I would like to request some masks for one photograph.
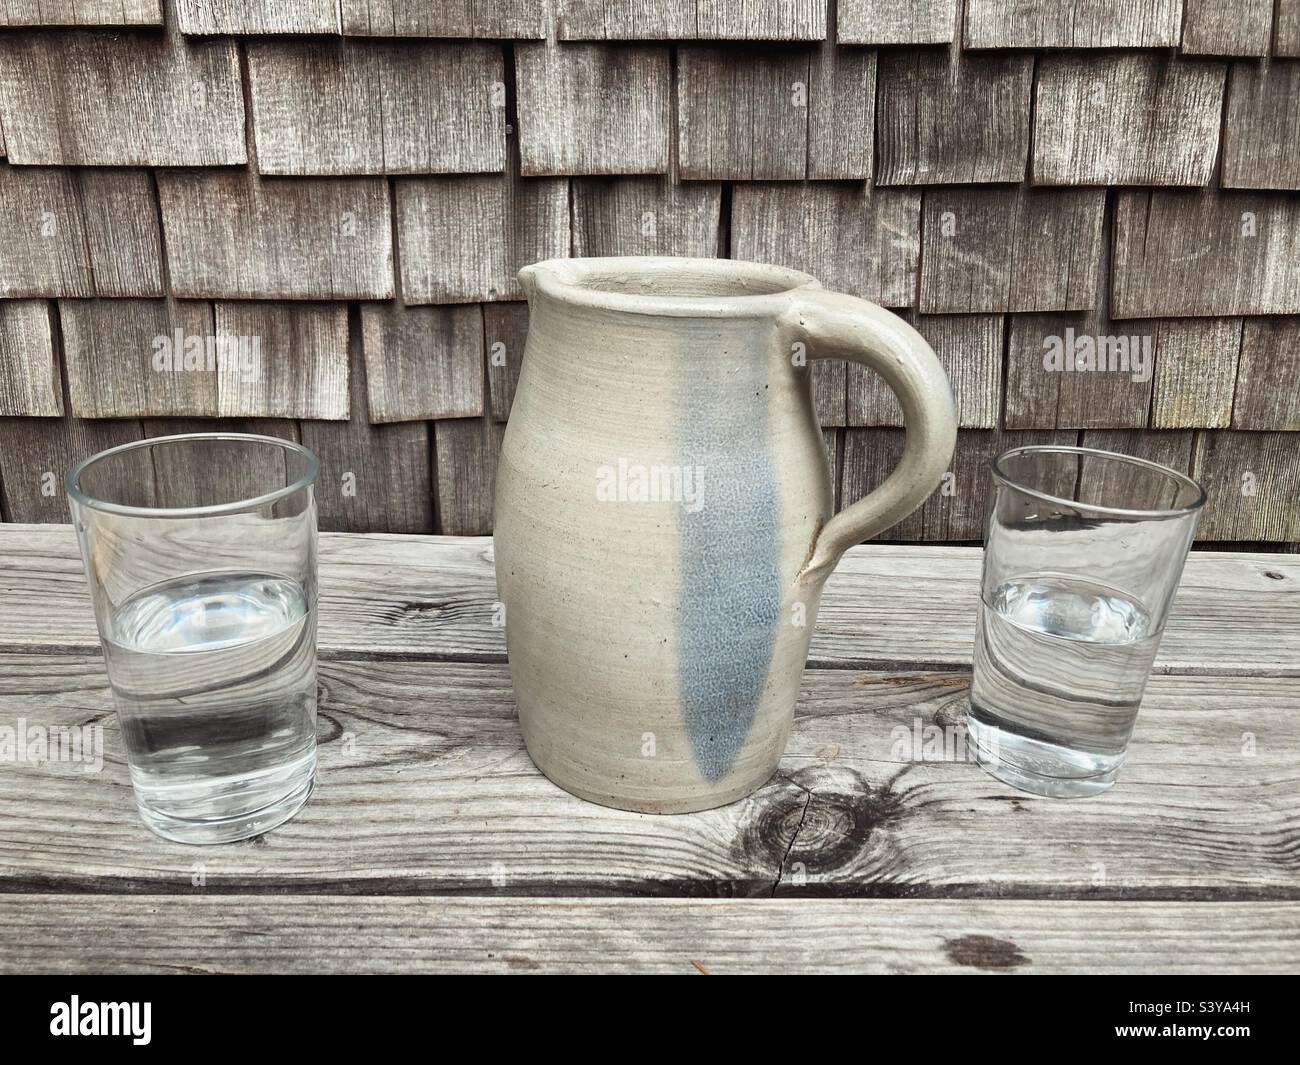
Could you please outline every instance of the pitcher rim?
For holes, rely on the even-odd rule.
[[[812,275],[791,268],[745,260],[681,256],[621,256],[617,257],[583,257],[550,259],[526,266],[519,271],[519,280],[530,299],[535,290],[565,303],[600,310],[672,317],[760,317],[782,312],[792,294],[807,289],[821,289],[821,283]],[[756,288],[751,292],[700,295],[617,291],[592,285],[592,281],[604,274],[620,272],[666,272],[675,270],[694,271]]]

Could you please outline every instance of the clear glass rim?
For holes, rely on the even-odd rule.
[[[990,464],[993,477],[999,484],[1040,500],[1091,513],[1120,517],[1150,519],[1166,519],[1189,516],[1198,513],[1206,502],[1207,496],[1203,487],[1191,477],[1167,466],[1131,455],[1085,447],[1065,445],[1028,445],[1009,449],[996,456]],[[1196,493],[1194,501],[1180,507],[1150,509],[1117,507],[1062,498],[1024,484],[1005,472],[1003,465],[1005,461],[1017,456],[1034,454],[1069,454],[1114,461],[1156,472]]]
[[[65,490],[70,499],[90,509],[119,515],[146,518],[179,518],[226,515],[256,509],[292,495],[314,484],[320,470],[319,458],[310,449],[292,440],[265,435],[218,431],[155,437],[132,441],[95,453],[74,465],[65,476]],[[291,483],[261,495],[219,504],[194,507],[142,507],[102,500],[83,491],[77,483],[81,475],[93,465],[139,448],[201,441],[226,441],[274,445],[285,451],[297,453],[306,460],[306,469],[303,475]]]

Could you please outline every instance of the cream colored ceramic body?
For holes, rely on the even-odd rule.
[[[903,518],[931,492],[947,467],[956,435],[948,380],[926,343],[900,319],[860,300],[825,292],[807,274],[721,259],[589,259],[543,262],[520,273],[530,304],[529,336],[497,473],[495,547],[498,589],[505,608],[510,668],[527,749],[540,770],[567,791],[602,804],[650,812],[685,812],[731,803],[761,786],[774,771],[786,743],[824,580],[844,549]],[[900,396],[909,435],[904,458],[886,484],[836,516],[822,437],[811,400],[809,359],[847,357],[873,366]]]

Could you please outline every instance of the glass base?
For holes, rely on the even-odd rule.
[[[967,718],[967,733],[977,762],[993,777],[1020,790],[1037,795],[1056,798],[1079,798],[1101,794],[1113,786],[1124,760],[1124,754],[1111,756],[1079,751],[1023,736],[979,721],[972,715]]]
[[[141,818],[149,829],[163,838],[180,843],[204,845],[236,842],[263,834],[287,822],[305,805],[314,790],[315,778],[313,759],[313,770],[304,782],[282,798],[273,803],[248,813],[226,818],[217,818],[197,820],[179,819],[137,804]]]

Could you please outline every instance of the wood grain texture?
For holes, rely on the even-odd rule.
[[[386,299],[393,295],[392,236],[388,185],[382,179],[262,179],[240,171],[170,171],[157,174],[165,241],[173,293],[179,297],[233,299]]]
[[[1117,317],[1225,316],[1300,312],[1300,200],[1284,196],[1237,193],[1187,193],[1159,191],[1124,191],[1119,194],[1116,215],[1112,313]]]
[[[734,189],[731,215],[732,257],[739,259],[767,262],[806,271],[817,277],[826,288],[855,295],[889,307],[905,307],[914,304],[919,251],[920,193],[900,190],[873,190],[861,185],[759,183],[739,185]]]
[[[560,0],[557,32],[561,40],[649,40],[654,39],[819,40],[826,37],[826,5],[820,0],[702,0]]]
[[[963,428],[997,428],[1001,406],[1004,318],[999,315],[942,315],[920,317],[912,322],[933,348],[944,368],[953,391],[959,426]],[[877,374],[858,364],[848,366],[848,425],[903,427],[903,413],[896,398]]]
[[[468,536],[486,535],[492,530],[496,468],[505,426],[486,418],[441,420],[434,424],[434,440],[439,532],[447,535]]]
[[[940,44],[952,42],[955,37],[958,0],[837,0],[837,40],[844,44]]]
[[[1183,473],[1191,474],[1195,434],[1188,430],[1160,432],[1125,429],[1086,430],[1079,435],[1082,446],[1129,455],[1157,463]],[[1167,480],[1162,495],[1152,498],[1152,480],[1127,464],[1085,461],[1079,471],[1078,498],[1102,501],[1111,500],[1121,505],[1126,501],[1141,501],[1140,506],[1159,507],[1173,505],[1176,487]]]
[[[0,490],[3,494],[4,511],[11,522],[69,522],[71,518],[63,487],[63,478],[73,464],[101,450],[141,438],[143,429],[138,421],[91,421],[65,416],[61,418],[0,418]],[[32,614],[31,604],[39,600],[24,599],[21,606],[6,604],[5,611],[14,621]],[[65,549],[62,540],[68,536],[75,545],[75,535],[69,526],[50,526],[64,529],[64,536],[52,542],[55,551],[61,553]]]
[[[966,48],[1112,48],[1175,47],[1180,41],[1183,0],[966,0],[964,42]]]
[[[367,304],[361,306],[361,322],[366,369],[369,416],[371,424],[439,418],[466,418],[481,415],[484,409],[484,349],[483,310],[477,305],[442,307],[406,307],[395,303]]]
[[[667,173],[669,156],[670,56],[668,48],[519,42],[515,48],[522,176],[528,177],[561,175]]]
[[[218,367],[219,413],[224,417],[299,418],[346,420],[349,416],[348,312],[345,303],[316,303],[218,302],[215,309],[216,335],[221,350],[241,353]]]
[[[778,180],[803,179],[807,173],[811,68],[810,54],[804,51],[751,53],[722,48],[684,46],[678,49],[677,80],[678,153],[681,176],[688,179]]]
[[[85,223],[86,244],[96,293],[101,296],[118,297],[162,296],[162,250],[158,208],[152,178],[146,170],[85,169],[76,172]]]
[[[1098,265],[1102,255],[1103,190],[975,189],[927,189],[923,203],[924,265],[920,280],[920,308],[923,313],[986,313],[1089,309],[1096,306]]]
[[[487,358],[487,384],[491,418],[501,422],[506,421],[514,398],[526,346],[529,316],[527,304],[518,301],[483,305],[485,347]]]
[[[94,285],[85,233],[85,221],[75,175],[65,169],[13,167],[0,162],[0,233],[4,233],[4,254],[0,256],[0,299],[36,296],[94,296]]]
[[[243,450],[213,453],[199,449],[160,447],[153,451],[147,467],[153,474],[152,504],[173,507],[209,506],[240,499],[254,498],[265,493],[270,485],[280,486],[287,483],[285,453],[279,448],[262,448],[251,454]],[[154,418],[142,421],[145,438],[157,438],[190,433],[231,432],[275,437],[299,442],[298,423],[287,419],[249,418],[230,419]]]
[[[874,50],[839,48],[829,40],[820,45],[810,61],[808,134],[806,177],[817,180],[871,180],[873,175],[875,131],[877,58]]]
[[[163,23],[162,0],[0,0],[0,26],[126,26],[159,25]]]
[[[0,969],[12,973],[352,973],[786,974],[1051,973],[1204,974],[1293,973],[1300,932],[1300,905],[1295,903],[954,901],[940,900],[467,899],[390,896],[359,900],[320,896],[96,898],[41,895],[0,896],[0,927],[13,948]],[[87,935],[68,938],[65,928],[75,922]]]
[[[573,207],[572,246],[574,256],[650,255],[712,257],[718,256],[722,238],[720,227],[722,185],[714,183],[677,183],[668,178],[646,177],[642,178],[576,179],[572,184]]]
[[[1156,323],[1156,370],[1151,412],[1151,426],[1158,429],[1191,427],[1226,428],[1230,423],[1234,406],[1234,392],[1238,378],[1238,357],[1242,344],[1242,320],[1237,318],[1207,318],[1203,319],[1163,319]]]
[[[44,300],[0,300],[0,417],[22,416],[55,417],[63,413],[60,379],[49,306]]]
[[[848,413],[847,399],[848,373],[851,365],[839,359],[818,359],[811,363],[811,386],[815,413],[820,426],[829,428],[842,427],[847,423]]]
[[[90,418],[135,418],[151,416],[215,417],[219,412],[217,366],[223,355],[214,342],[216,334],[212,306],[207,302],[123,299],[119,300],[63,300],[59,306],[69,395],[73,415]]]
[[[878,135],[880,143],[880,184],[897,185],[990,182],[1019,182],[1025,177],[1029,145],[1030,94],[1034,63],[1032,55],[982,55],[953,51],[886,51],[880,58]]]
[[[86,31],[0,34],[0,112],[3,116],[9,158],[15,163],[97,166],[206,166],[242,164],[246,161],[243,102],[236,47],[230,40],[190,41],[171,28],[161,36],[142,34],[113,35]]]
[[[1231,413],[1232,428],[1250,430],[1300,430],[1300,388],[1295,387],[1300,375],[1300,319],[1291,318],[1247,319],[1241,339],[1240,361]],[[1296,445],[1300,447],[1300,437],[1296,437]]]
[[[295,0],[291,4],[280,0],[175,0],[179,26],[183,33],[201,35],[234,34],[326,34],[339,32],[339,0]]]
[[[1186,54],[1265,56],[1270,50],[1274,2],[1270,0],[1238,0],[1230,5],[1214,0],[1183,0],[1184,12],[1181,51]]]
[[[504,634],[495,622],[497,599],[491,540],[451,538],[432,545],[426,538],[386,535],[329,534],[320,538],[321,612],[318,646],[322,658],[434,658],[506,663]],[[970,668],[981,565],[980,548],[873,544],[851,549],[826,583],[808,665],[818,669]],[[1300,556],[1194,550],[1187,560],[1177,600],[1153,667],[1157,674],[1300,676],[1296,649],[1300,641]],[[98,644],[74,537],[66,526],[0,526],[0,558],[4,558],[6,578],[0,585],[0,651],[94,654]],[[340,434],[356,422],[347,423],[302,422],[302,442],[318,452],[327,466],[317,487],[320,500],[345,466],[328,459],[307,430],[325,429]],[[1006,434],[1017,441],[1074,440],[1072,433]],[[414,424],[378,427],[373,432],[394,440]],[[0,425],[56,425],[49,419],[12,419]],[[358,506],[365,506],[366,479],[358,477]],[[974,442],[997,434],[964,429]],[[44,605],[36,616],[25,606],[33,601]],[[1230,433],[1219,436],[1252,438],[1266,434]],[[126,426],[126,422],[89,422],[94,426]],[[366,456],[360,447],[351,453],[354,461]]]
[[[499,44],[312,40],[308,41],[263,41],[247,44],[250,94],[258,164],[263,174],[301,174],[464,173],[501,171],[505,165],[506,92],[503,55]]]
[[[422,0],[339,0],[342,29],[345,34],[370,36],[433,37],[545,38],[547,30],[547,8],[536,0],[439,0],[435,4]]]
[[[1194,474],[1209,496],[1198,527],[1198,537],[1208,540],[1272,541],[1300,541],[1300,513],[1293,503],[1300,494],[1300,464],[1296,460],[1299,438],[1295,433],[1273,432],[1208,431],[1198,434],[1194,459]]]
[[[1039,59],[1036,82],[1033,179],[1039,185],[1208,185],[1217,155],[1227,66],[1147,53],[1107,55],[1049,54]]]
[[[1232,65],[1224,130],[1224,150],[1221,183],[1224,187],[1254,189],[1300,189],[1300,110],[1295,106],[1300,94],[1300,62],[1278,60],[1266,64],[1239,62]]]
[[[1274,35],[1274,54],[1279,56],[1300,57],[1300,0],[1276,0]]]

